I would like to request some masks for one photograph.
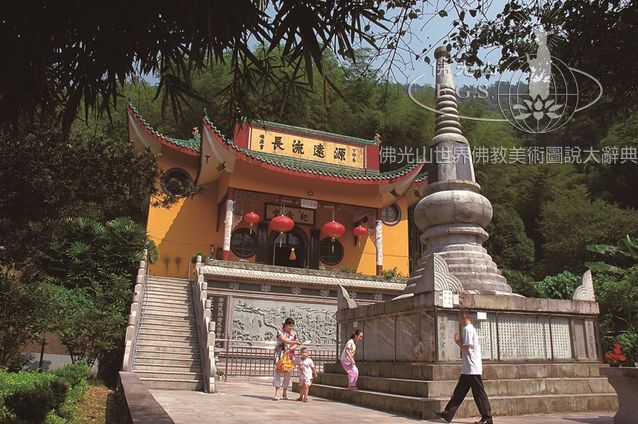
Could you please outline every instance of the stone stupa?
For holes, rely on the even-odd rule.
[[[436,133],[430,145],[430,160],[428,164],[428,184],[422,192],[423,197],[415,207],[414,220],[421,233],[420,239],[425,249],[416,269],[408,282],[406,293],[433,291],[438,280],[443,281],[446,287],[435,287],[439,289],[451,288],[455,292],[464,292],[476,294],[497,294],[512,295],[512,290],[505,278],[482,245],[489,237],[485,229],[492,219],[492,207],[490,201],[480,193],[480,186],[476,183],[469,141],[463,136],[459,117],[457,99],[446,46],[436,48]],[[432,279],[435,272],[440,278]]]

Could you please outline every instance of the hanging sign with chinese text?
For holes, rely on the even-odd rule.
[[[364,169],[364,147],[352,146],[352,145],[306,137],[258,128],[252,127],[250,139],[250,150],[294,158]]]
[[[314,225],[315,219],[315,211],[311,209],[292,207],[286,205],[283,210],[283,214],[289,217],[297,224]],[[266,203],[266,211],[265,216],[267,220],[270,220],[282,213],[282,209],[280,204],[276,204]]]

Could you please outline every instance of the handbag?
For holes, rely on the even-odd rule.
[[[277,371],[281,374],[287,374],[295,368],[295,365],[288,351],[284,351],[281,356],[277,362],[276,367]]]

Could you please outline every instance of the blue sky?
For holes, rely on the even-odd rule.
[[[452,21],[456,15],[452,2],[448,0],[437,0],[426,4],[422,19],[413,20],[410,28],[411,36],[404,39],[412,51],[419,52],[431,45],[431,51],[427,54],[433,61],[433,52],[436,46],[444,44],[448,35],[453,29]],[[432,67],[423,61],[414,61],[407,53],[403,53],[399,59],[394,62],[391,78],[400,83],[408,84],[418,77],[424,75],[417,80],[420,85],[434,83],[434,75]],[[477,2],[483,4],[485,16],[492,18],[502,10],[507,0],[457,0],[457,3],[464,3],[468,5],[463,9],[467,10],[476,7]],[[485,78],[478,80],[468,75],[463,75],[461,67],[456,67],[454,80],[459,85],[463,84],[474,85],[484,83],[493,83],[494,79],[488,82]],[[500,57],[498,49],[488,56],[491,63],[497,63]],[[148,82],[155,85],[160,81],[153,75],[148,74],[142,77]],[[388,70],[381,59],[380,59],[373,63],[373,67]],[[437,14],[441,10],[447,10],[448,17],[442,17]],[[465,21],[471,24],[473,20],[467,13]]]

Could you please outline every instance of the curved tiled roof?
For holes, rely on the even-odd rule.
[[[368,182],[377,181],[381,183],[389,183],[420,171],[423,165],[422,163],[410,164],[396,170],[385,172],[367,169],[361,169],[299,159],[250,150],[237,146],[232,140],[227,138],[205,115],[204,126],[210,129],[223,146],[245,160],[252,161],[277,169],[316,175],[320,178]],[[201,149],[201,141],[193,139],[180,139],[166,136],[153,128],[130,102],[127,107],[129,114],[147,134],[167,146],[192,156],[199,156]],[[336,137],[336,135],[308,129],[307,132],[320,134]],[[296,130],[305,130],[280,124],[268,123],[280,127],[289,127]],[[360,142],[370,142],[369,140],[359,139],[351,138]]]
[[[410,164],[397,170],[380,173],[382,172],[366,169],[360,169],[336,165],[310,161],[277,155],[246,149],[238,146],[231,140],[225,137],[206,115],[203,122],[225,146],[228,150],[232,150],[241,156],[266,164],[289,170],[313,174],[319,176],[331,177],[343,179],[369,181],[374,180],[386,182],[401,178],[422,168],[423,164],[421,163]]]
[[[166,136],[156,130],[143,118],[135,107],[130,102],[126,108],[132,113],[132,117],[137,121],[147,134],[164,144],[174,148],[192,156],[198,156],[201,148],[201,140],[191,139],[180,139]]]

